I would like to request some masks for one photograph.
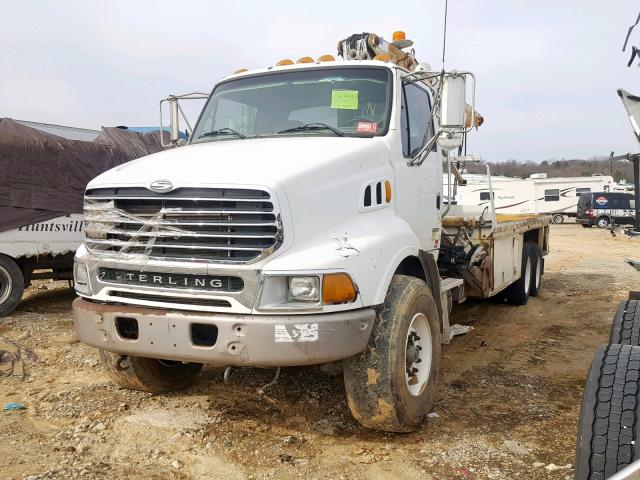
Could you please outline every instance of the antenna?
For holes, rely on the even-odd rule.
[[[442,59],[442,68],[444,71],[445,61],[446,44],[447,28],[447,24],[448,4],[448,0],[445,0],[444,24],[443,35]]]

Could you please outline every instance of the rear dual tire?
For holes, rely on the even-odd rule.
[[[516,305],[526,305],[530,296],[536,297],[540,294],[543,263],[542,252],[539,245],[530,243],[523,244],[521,272],[520,278],[506,289],[504,293],[504,297],[509,304]]]

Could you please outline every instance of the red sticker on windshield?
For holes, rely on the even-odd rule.
[[[358,122],[357,125],[357,132],[366,133],[375,133],[377,132],[378,124],[373,122]]]

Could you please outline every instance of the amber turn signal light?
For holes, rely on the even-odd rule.
[[[328,304],[349,303],[354,301],[357,297],[357,289],[350,277],[350,276],[344,273],[337,273],[333,274],[325,274],[323,277],[323,282],[322,295],[324,304]]]
[[[390,181],[386,180],[384,186],[385,184],[385,197],[386,203],[390,203],[392,196],[392,190]]]

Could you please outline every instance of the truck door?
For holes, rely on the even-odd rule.
[[[410,224],[420,241],[421,249],[428,251],[439,248],[440,232],[439,214],[443,207],[442,190],[442,160],[435,150],[419,167],[409,167],[407,164],[433,136],[437,126],[432,119],[432,100],[429,92],[423,85],[404,82],[398,77],[399,92],[396,96],[396,105],[400,106],[399,110],[400,142],[394,148],[397,152],[394,156],[394,166],[396,173],[397,213]]]

